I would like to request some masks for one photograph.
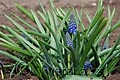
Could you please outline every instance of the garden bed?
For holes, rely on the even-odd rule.
[[[95,12],[96,8],[97,7],[91,4],[96,1],[92,0],[88,0],[88,3],[87,1],[80,5],[78,2],[78,0],[72,1],[73,0],[64,2],[61,0],[56,0],[55,3],[56,6],[59,7],[65,7],[65,8],[70,6],[74,6],[76,8],[81,9],[81,7],[84,7],[86,11],[93,15]],[[8,4],[8,8],[4,7],[6,6],[0,5],[1,10],[0,11],[0,24],[2,24],[13,25],[7,21],[3,15],[4,13],[9,15],[10,11],[11,10],[18,14],[20,16],[24,18],[25,19],[26,19],[25,16],[26,15],[24,15],[16,9],[13,5],[14,1],[15,0],[12,0],[13,2],[9,3],[8,0],[3,0],[7,2],[5,2],[3,3],[7,6]],[[116,14],[113,21],[113,24],[117,22],[119,19],[120,21],[120,15],[119,17],[120,13],[119,9],[120,5],[119,6],[120,1],[119,3],[117,0],[111,3],[105,2],[104,4],[105,6],[109,5],[113,8],[115,6],[117,10]],[[32,2],[33,3],[28,3],[31,1],[28,0],[24,1],[26,2],[22,1],[19,3],[21,4],[28,8],[28,9],[33,8],[35,10],[37,10],[39,7],[37,3],[37,0]],[[25,80],[26,78],[34,80],[38,80],[34,78],[37,78],[31,75],[33,74],[29,74],[28,70],[27,72],[26,70],[25,73],[23,75],[19,76],[15,75],[13,78],[13,80],[21,80],[21,79]],[[115,41],[120,33],[120,28],[119,28],[116,30],[111,34],[110,41],[111,45],[110,43],[111,47]],[[9,64],[14,63],[14,61],[6,57],[0,55],[0,60],[5,64]],[[114,80],[112,79],[120,80],[118,79],[117,78],[118,77],[119,79],[119,72],[118,74],[119,70],[116,70],[114,73],[113,77],[110,77],[113,75],[111,75],[106,79],[109,80]],[[43,0],[44,6],[47,8],[45,9],[49,9],[49,4],[48,6],[49,2],[47,1],[45,1]],[[85,17],[83,17],[83,21],[86,25],[87,27],[88,23],[88,22]],[[9,74],[9,70],[5,71]],[[105,12],[104,15],[107,15],[107,12]],[[5,49],[3,48],[3,50],[7,50]],[[31,4],[31,6],[29,5]]]

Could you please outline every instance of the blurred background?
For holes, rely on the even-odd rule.
[[[6,24],[10,25],[10,24],[5,18],[3,15],[6,14],[10,15],[10,11],[12,10],[14,12],[18,15],[22,17],[25,17],[25,15],[24,15],[16,9],[15,5],[14,4],[18,3],[30,10],[31,9],[35,10],[36,11],[41,10],[39,5],[38,0],[0,0],[0,24]],[[94,15],[97,8],[97,1],[99,0],[53,0],[56,7],[61,7],[65,8],[72,7],[76,8],[80,10],[82,7],[83,9],[83,10],[87,12],[92,16]],[[116,13],[112,24],[115,24],[119,19],[120,21],[120,7],[119,3],[120,5],[120,0],[104,0],[104,4],[105,10],[104,15],[106,16],[108,14],[107,11],[107,7],[108,5],[111,7],[111,11],[115,6],[116,10]],[[112,33],[114,34],[111,34],[111,44],[112,46],[115,41],[118,35],[119,33],[120,35],[120,28],[119,28]],[[49,0],[40,0],[43,4],[46,10],[49,10],[50,8],[50,4]],[[84,22],[86,27],[88,26],[88,22],[86,18],[86,17],[87,16],[83,17],[83,22]]]

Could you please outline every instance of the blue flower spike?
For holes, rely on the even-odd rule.
[[[68,46],[73,48],[74,46],[74,45],[71,38],[70,34],[67,32],[66,33],[66,38],[67,44]]]
[[[103,50],[110,48],[109,47],[109,43],[110,35],[107,35],[104,42],[102,49]]]
[[[76,35],[77,27],[74,15],[72,13],[70,16],[70,20],[68,30],[68,32],[73,34]]]
[[[91,62],[88,60],[86,62],[85,60],[84,68],[86,76],[87,75],[91,74],[92,66]]]

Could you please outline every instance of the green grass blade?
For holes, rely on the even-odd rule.
[[[33,26],[25,21],[21,18],[15,14],[13,14],[17,19],[28,27],[32,30],[36,31],[37,32],[39,31]]]
[[[85,45],[85,49],[82,56],[83,56],[80,61],[81,64],[79,65],[80,67],[79,72],[80,71],[82,71],[80,69],[82,69],[85,61],[88,53],[91,47],[93,42],[94,42],[95,39],[102,30],[106,24],[107,23],[107,19],[105,17],[99,26],[99,28],[97,28],[93,35],[90,37],[89,36],[89,40]]]
[[[45,15],[46,15],[46,11],[42,3],[41,4],[41,0],[38,0],[42,10],[44,14]]]
[[[4,55],[20,63],[23,65],[28,65],[26,63],[15,56],[11,55],[11,54],[0,50],[0,54],[3,55]]]
[[[61,79],[64,80],[92,80],[90,79],[95,80],[104,80],[100,77],[89,76],[85,76],[73,75],[66,75],[65,78]]]
[[[79,55],[79,52],[78,52],[80,48],[80,40],[81,38],[79,32],[77,32],[76,39],[76,50],[75,48],[76,57],[80,56]]]
[[[73,48],[69,47],[69,48],[71,52],[70,54],[72,57],[71,56],[73,64],[74,69],[73,67],[74,71],[73,70],[74,73],[72,74],[77,74],[78,70],[77,69],[77,60],[75,52]]]
[[[88,35],[89,32],[94,26],[103,13],[104,8],[99,8],[101,9],[97,11],[91,23],[88,28],[87,33]]]
[[[94,28],[91,29],[88,35],[88,37],[91,37],[98,27],[101,23],[103,21],[104,17],[100,17],[96,23],[94,27]]]
[[[90,24],[92,20],[90,14],[89,16],[88,12],[85,12],[85,14],[89,22]]]
[[[51,14],[53,14],[53,18],[56,30],[57,29],[59,28],[59,24],[61,23],[59,23],[57,15],[56,10],[52,10]]]
[[[60,12],[64,15],[66,14],[63,8],[59,8]]]
[[[59,51],[53,47],[49,44],[43,41],[44,40],[39,40],[38,38],[39,43],[41,43],[47,46],[57,52]]]
[[[118,63],[119,59],[118,57],[115,57],[112,62],[110,62],[107,69],[108,71],[108,73],[110,73],[114,70],[117,63]]]
[[[53,1],[54,0],[50,0],[50,4],[53,10],[54,8],[55,10],[55,7]]]
[[[26,15],[33,21],[34,21],[34,19],[31,13],[29,12],[31,11],[29,11],[22,6],[18,4],[15,4],[18,9]]]
[[[109,48],[105,50],[99,52],[98,56],[101,57],[106,55],[108,55],[106,54],[110,52],[112,48]],[[118,45],[115,50],[114,52],[116,52],[118,49],[119,51],[120,45]],[[93,58],[93,56],[91,59],[92,62]]]
[[[16,22],[11,18],[9,16],[5,15],[5,17],[13,23],[17,28],[23,32],[23,36],[24,35],[29,38],[31,39],[29,40],[32,40],[35,44],[39,46],[39,44],[36,39],[35,39],[30,35],[26,32],[26,31],[21,25]]]
[[[107,33],[110,33],[114,30],[120,26],[120,21],[119,21],[112,27],[111,27],[110,31]]]
[[[112,22],[112,20],[114,16],[115,12],[115,7],[113,10],[111,15],[110,12],[111,14],[109,7],[108,9],[108,20],[107,24],[102,33],[103,34],[100,34],[98,38],[96,40],[94,46],[96,47],[103,37],[104,37],[111,33],[112,31],[109,30],[112,28],[114,27],[110,27],[110,26]],[[116,28],[115,29],[120,26],[118,25],[120,24],[115,25]],[[92,52],[91,50],[89,55],[89,57]]]
[[[59,42],[57,41],[59,41],[56,34],[55,33],[51,28],[52,27],[48,26],[47,27],[52,34],[54,38],[58,52],[58,53],[60,57],[60,59],[62,63],[65,68],[66,69],[67,69],[66,65],[64,61],[64,59],[61,52],[61,48]]]
[[[6,40],[10,42],[16,46],[18,46],[16,43],[5,34],[0,31],[0,36],[4,38]]]
[[[69,14],[70,16],[70,9],[68,9],[64,17],[63,18],[62,23],[61,21],[60,28],[56,31],[60,32],[59,31],[63,30],[63,28],[65,25],[64,26],[66,19],[67,21]]]
[[[94,74],[97,75],[98,75],[98,74],[104,67],[108,60],[109,59],[114,58],[109,56],[114,52],[116,48],[119,43],[120,39],[120,35],[116,42],[112,48],[106,56],[103,61],[102,64],[100,64],[98,68],[95,72]]]
[[[46,12],[48,13],[48,17],[49,21],[50,22],[48,26],[52,29],[53,33],[54,32],[56,31],[56,27],[54,22],[53,15],[51,15],[50,11]],[[54,38],[52,34],[49,35],[51,35],[50,40],[51,40],[50,45],[54,48],[56,48],[56,43]],[[55,51],[51,49],[51,54],[52,54],[56,55]],[[59,38],[59,36],[56,37]],[[59,39],[58,40],[59,42]]]
[[[31,56],[27,50],[23,50],[22,48],[18,47],[5,43],[0,43],[1,46],[5,47],[18,52],[25,55],[30,56]]]
[[[62,19],[65,14],[65,11],[64,13],[60,11],[63,9],[59,10],[61,9],[59,8],[56,9],[57,15],[58,15],[62,17]]]
[[[31,12],[34,18],[39,30],[42,34],[46,34],[45,30],[44,29],[37,16],[33,10],[31,10]]]
[[[43,44],[43,43],[40,42],[42,52],[44,52],[46,59],[49,64],[50,66],[52,62],[51,61],[51,57],[49,53]]]
[[[107,63],[109,63],[109,62],[113,62],[113,58],[115,58],[117,54],[118,55],[119,52],[120,52],[120,50],[116,51],[114,54],[111,55],[110,57],[104,62],[103,65],[107,65]],[[113,63],[112,65],[108,65],[108,67],[104,67],[105,69],[104,70],[107,73],[105,74],[106,77],[108,75],[108,73],[111,73],[107,71],[110,71],[111,70],[111,71],[115,69],[115,64],[118,64],[115,62],[115,63]],[[109,67],[110,70],[108,70],[108,67]],[[120,61],[117,59],[116,61]],[[110,68],[109,66],[111,66]],[[112,60],[112,61],[111,61]],[[107,75],[106,74],[107,74]]]
[[[51,15],[50,11],[46,12],[48,13],[49,20],[51,28],[55,33],[56,30],[55,25],[53,17],[53,15]]]
[[[38,13],[40,16],[44,21],[45,23],[47,18],[46,17],[42,12],[38,11]],[[46,12],[46,14],[47,14],[47,13]]]
[[[37,36],[48,39],[50,38],[47,34],[45,35],[41,33],[33,31],[34,30],[26,30],[26,32],[32,35]]]
[[[97,68],[100,63],[98,53],[95,47],[92,45],[92,49],[94,56],[94,60],[96,65],[95,65]]]
[[[10,45],[16,46],[14,44],[2,38],[0,38],[0,42],[1,41]]]
[[[34,50],[39,53],[41,51],[39,49],[27,40],[25,39],[17,33],[11,29],[12,28],[7,27],[8,31],[12,33],[17,39],[17,40],[21,42],[21,40],[25,42],[23,43],[26,43],[28,45]]]
[[[106,26],[102,33],[97,40],[95,44],[96,47],[97,43],[99,43],[102,38],[106,36],[107,36],[107,34],[111,33],[109,32],[111,28],[110,26],[112,22],[112,20],[114,16],[115,12],[115,7],[112,12],[112,14],[110,14],[109,8],[108,11],[109,12],[108,15],[109,13],[107,25]],[[118,25],[117,26],[118,28]],[[113,28],[113,27],[112,26],[112,28]]]

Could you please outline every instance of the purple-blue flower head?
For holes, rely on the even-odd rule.
[[[67,32],[66,33],[66,38],[67,44],[68,46],[73,48],[74,46],[74,45],[71,38],[70,34]]]
[[[85,61],[84,67],[84,71],[85,70],[91,69],[90,70],[92,69],[92,65],[90,61]]]
[[[77,26],[76,23],[75,19],[73,14],[70,15],[70,20],[68,30],[68,32],[73,34],[76,35]]]

